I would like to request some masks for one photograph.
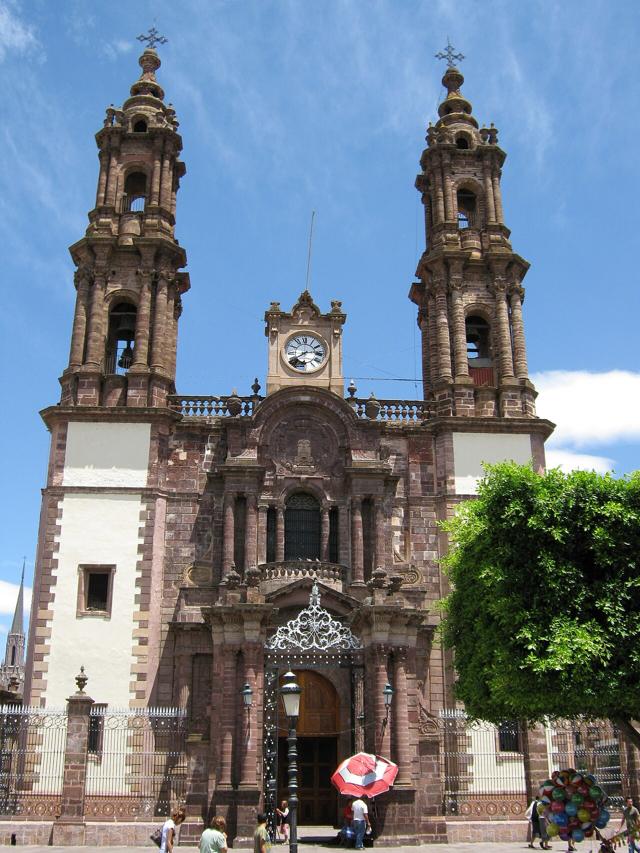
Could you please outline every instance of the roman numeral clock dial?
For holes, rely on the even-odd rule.
[[[324,344],[315,337],[310,335],[297,335],[289,340],[285,347],[285,356],[287,364],[293,369],[300,372],[311,372],[316,370],[322,365],[326,358],[326,349]]]

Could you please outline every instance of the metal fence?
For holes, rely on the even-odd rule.
[[[114,709],[98,705],[91,709],[87,744],[84,806],[86,818],[133,820],[165,815],[185,799],[187,778],[186,735],[186,712],[180,708]],[[59,813],[63,786],[67,724],[67,710],[0,705],[0,815],[20,815],[26,817],[53,817]]]
[[[518,817],[526,808],[526,790],[521,732],[517,723],[509,723],[498,726],[483,722],[469,723],[462,711],[444,711],[440,717],[442,737],[441,770],[443,789],[443,812],[447,815],[467,817]]]
[[[185,711],[177,708],[122,709],[118,710],[98,706],[91,709],[89,730],[87,771],[85,787],[85,811],[88,816],[101,817],[115,814],[132,818],[140,816],[166,815],[185,797],[187,768],[185,745],[187,719]]]
[[[52,708],[46,709],[25,706],[5,705],[0,707],[0,815],[17,814],[33,811],[43,816],[56,814],[59,807],[64,768],[64,760],[67,725],[67,715],[65,710]]]
[[[497,726],[482,721],[469,723],[463,711],[442,711],[439,721],[441,732],[441,779],[443,794],[443,811],[446,815],[481,818],[492,817],[520,817],[526,808],[525,756],[521,725],[514,721]],[[568,767],[592,772],[609,797],[611,807],[622,806],[623,792],[629,790],[629,781],[617,730],[608,721],[555,721],[546,727],[548,766],[546,770],[549,777],[554,770]]]
[[[619,808],[623,806],[624,792],[629,790],[629,781],[624,760],[624,752],[621,748],[617,730],[611,723],[604,721],[577,723],[573,722],[562,721],[551,724],[547,730],[548,752],[550,759],[550,771],[569,767],[590,772],[596,776],[599,784],[609,797],[611,806]]]

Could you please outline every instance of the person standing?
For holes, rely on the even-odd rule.
[[[267,815],[261,812],[257,814],[257,826],[254,832],[254,853],[269,853],[271,845],[268,831],[266,827]]]
[[[160,853],[172,853],[175,839],[175,829],[185,820],[186,814],[183,809],[176,809],[172,814],[170,818],[163,824],[162,831],[162,835],[160,847]]]
[[[355,849],[363,849],[364,845],[364,839],[367,828],[371,828],[368,813],[368,807],[362,798],[356,798],[351,804],[352,812],[353,816],[352,821],[352,826],[355,837]]]
[[[629,853],[640,853],[640,848],[636,843],[636,839],[640,831],[640,813],[634,805],[632,797],[627,797],[624,805],[620,827],[626,823],[626,828]]]
[[[288,842],[289,822],[289,815],[288,800],[281,800],[280,808],[276,808],[278,832],[281,838],[284,843]]]
[[[215,816],[212,821],[210,828],[205,829],[201,836],[199,848],[201,853],[227,853],[226,820],[220,816]]]
[[[543,815],[540,814],[539,807],[541,800],[537,795],[528,808],[525,814],[530,819],[530,837],[529,848],[533,848],[536,837],[540,837],[540,847],[543,849],[550,849],[550,845],[548,845],[548,836],[546,830],[546,821]]]

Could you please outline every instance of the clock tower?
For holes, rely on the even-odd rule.
[[[342,327],[346,319],[339,301],[332,301],[330,312],[323,314],[313,300],[309,292],[305,289],[289,313],[282,311],[278,302],[272,302],[265,314],[265,334],[268,339],[268,357],[267,394],[287,387],[304,385],[328,390],[342,397],[344,393],[344,383],[342,363]]]

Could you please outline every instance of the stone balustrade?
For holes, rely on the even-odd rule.
[[[170,395],[168,399],[170,408],[187,418],[248,417],[252,416],[263,397],[259,395],[239,396],[233,394],[226,396],[198,395],[185,396],[181,395]],[[424,400],[378,400],[374,397],[366,398],[349,397],[346,401],[353,409],[358,419],[403,423],[420,422],[428,416],[428,406]]]
[[[343,584],[343,579],[346,575],[346,568],[338,564],[309,560],[285,560],[287,561],[265,563],[259,567],[262,572],[260,587],[263,594],[267,594],[297,580],[307,577],[316,578],[327,587],[341,591]]]
[[[172,395],[168,397],[170,408],[186,417],[206,418],[225,417],[244,417],[253,415],[255,409],[263,397],[258,395],[240,396],[232,394],[224,396],[200,395],[185,396],[181,395]]]

